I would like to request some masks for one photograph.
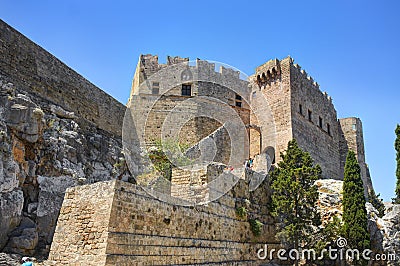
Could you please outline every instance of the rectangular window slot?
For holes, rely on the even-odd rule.
[[[182,88],[181,95],[184,96],[191,96],[191,84],[182,84]]]

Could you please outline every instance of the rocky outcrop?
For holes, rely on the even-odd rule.
[[[321,217],[324,223],[332,220],[334,216],[340,217],[341,219],[343,213],[342,206],[342,201],[343,197],[342,192],[342,188],[343,182],[338,180],[330,179],[321,179],[323,180],[318,180],[314,183],[318,188],[319,196],[318,203],[318,207],[321,214]]]
[[[23,193],[21,187],[19,186],[20,182],[18,174],[20,170],[19,166],[14,159],[13,152],[14,148],[12,144],[11,136],[4,118],[9,112],[7,106],[9,94],[13,91],[12,84],[8,83],[4,84],[0,81],[0,141],[0,191],[0,249],[4,247],[7,241],[7,235],[20,224],[24,200]]]
[[[0,221],[0,250],[27,255],[37,254],[46,256],[50,246],[65,191],[68,187],[116,178],[127,180],[128,175],[126,167],[121,166],[121,144],[120,139],[107,132],[100,129],[94,124],[71,111],[66,110],[36,95],[29,94],[24,88],[17,87],[0,76]]]
[[[388,204],[385,215],[382,217],[382,221],[381,230],[383,234],[383,238],[382,245],[384,250],[390,253],[396,254],[397,261],[392,261],[390,265],[394,265],[399,266],[400,264],[400,204]]]
[[[386,265],[400,265],[399,259],[400,257],[400,205],[386,204],[386,210],[385,215],[381,218],[378,217],[379,212],[375,209],[371,203],[367,202],[366,206],[368,217],[368,231],[370,232],[371,248],[375,253],[384,254],[396,254],[397,258],[396,260],[388,261]],[[315,184],[317,185],[319,193],[318,205],[323,221],[327,222],[331,220],[334,215],[341,218],[343,213],[342,206],[342,191],[343,181],[328,179],[317,180]]]

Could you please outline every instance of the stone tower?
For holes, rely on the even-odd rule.
[[[364,184],[364,191],[367,196],[373,189],[372,183],[368,166],[365,160],[365,155],[363,134],[362,123],[360,119],[353,117],[347,118],[339,119],[339,133],[341,137],[339,145],[340,149],[340,158],[341,172],[344,172],[344,167],[348,150],[354,151],[360,166],[362,179]]]
[[[326,93],[322,93],[319,89],[319,85],[310,77],[307,74],[300,66],[294,63],[292,58],[288,57],[282,60],[273,59],[256,68],[256,72],[251,81],[257,83],[259,90],[254,95],[261,93],[268,101],[275,120],[276,132],[276,157],[278,162],[280,158],[280,153],[286,149],[289,140],[296,139],[300,147],[309,152],[316,163],[320,164],[323,171],[324,178],[341,179],[339,159],[339,140],[337,115],[331,99]]]

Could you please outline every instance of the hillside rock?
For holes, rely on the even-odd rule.
[[[388,265],[396,265],[396,266],[400,265],[400,205],[398,204],[388,205],[388,207],[386,210],[386,214],[382,217],[382,221],[381,230],[384,236],[382,244],[385,251],[392,254],[396,254],[397,261],[393,261]]]
[[[332,220],[335,215],[341,218],[343,213],[342,208],[342,202],[343,196],[341,192],[343,183],[342,181],[331,179],[323,179],[321,180],[317,180],[315,183],[318,189],[319,194],[319,198],[317,203],[319,210],[321,214],[321,217],[324,223],[328,222]]]
[[[392,254],[396,253],[397,257],[397,261],[389,261],[387,265],[400,265],[400,215],[400,205],[386,204],[386,210],[385,215],[380,219],[378,215],[378,212],[371,203],[367,202],[366,207],[368,218],[368,229],[370,233],[371,241],[371,248],[375,253],[386,254]],[[342,206],[342,198],[343,200],[342,191],[343,181],[330,179],[325,179],[323,180],[318,180],[314,183],[318,186],[319,196],[318,205],[322,218],[325,223],[331,220],[334,215],[341,219],[343,213]]]
[[[23,255],[32,255],[37,254],[46,256],[49,249],[65,190],[69,187],[117,178],[127,180],[127,168],[123,167],[116,170],[114,165],[121,165],[121,140],[98,128],[95,124],[36,95],[31,95],[23,88],[17,87],[0,76],[0,206],[0,250]]]

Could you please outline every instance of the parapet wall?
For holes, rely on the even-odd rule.
[[[85,186],[71,188],[67,190],[51,249],[48,264],[60,263],[68,261],[70,265],[191,265],[199,264],[216,265],[259,265],[256,252],[264,243],[271,244],[276,243],[274,239],[274,226],[267,213],[266,190],[266,181],[255,193],[250,194],[244,181],[240,181],[228,194],[206,206],[189,207],[177,206],[166,203],[153,198],[134,185],[118,181],[108,181]],[[246,200],[250,200],[254,217],[264,223],[260,237],[255,237],[251,231],[247,218],[241,218],[236,215],[236,208]]]
[[[76,115],[89,121],[95,124],[100,128],[109,132],[117,136],[121,136],[122,122],[125,110],[125,106],[94,85],[42,48],[5,23],[4,21],[0,20],[0,74],[14,81],[15,85],[23,87],[35,96],[43,98],[69,111],[73,111]]]

